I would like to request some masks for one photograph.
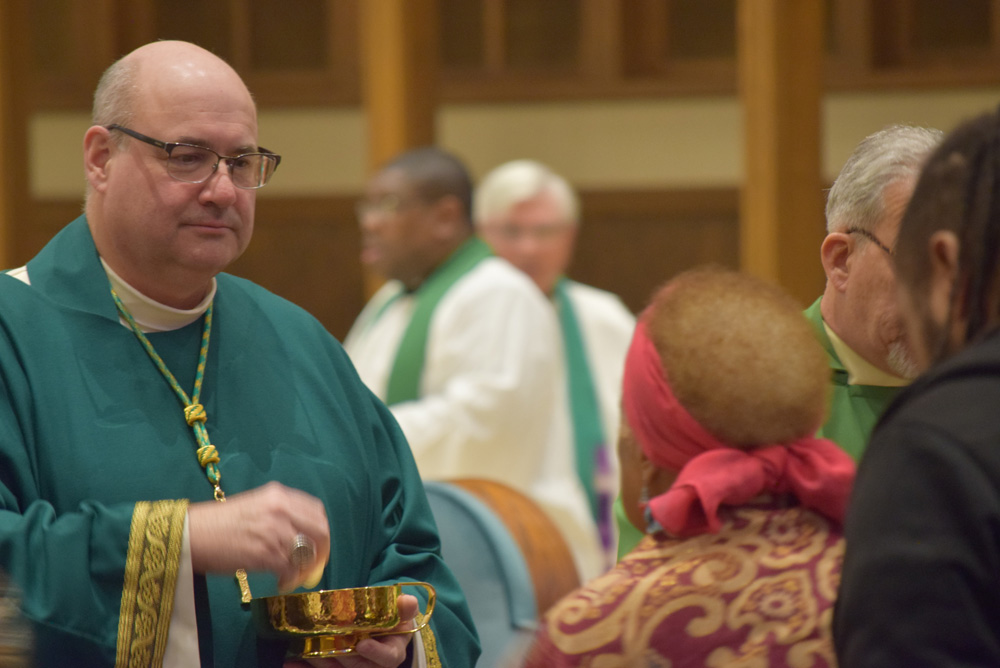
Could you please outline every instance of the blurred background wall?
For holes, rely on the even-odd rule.
[[[744,111],[739,91],[737,14],[740,0],[435,0],[400,28],[406,34],[435,36],[416,48],[433,56],[430,76],[415,83],[433,105],[433,140],[466,160],[476,178],[508,159],[529,157],[548,163],[581,189],[584,222],[572,275],[618,293],[636,310],[661,281],[702,261],[740,267],[740,191],[746,181]],[[337,337],[345,334],[373,285],[356,260],[360,244],[352,207],[375,163],[364,92],[365,56],[362,2],[390,3],[394,0],[4,0],[0,6],[0,134],[2,145],[0,252],[5,266],[21,265],[80,210],[84,189],[80,140],[89,123],[90,96],[102,69],[135,46],[159,38],[187,38],[233,62],[259,101],[261,144],[283,155],[282,165],[270,185],[259,193],[255,242],[233,269],[311,310]],[[819,108],[821,188],[828,185],[858,140],[892,122],[927,125],[945,129],[1000,102],[1000,2],[996,0],[826,0],[822,5],[822,94]],[[794,250],[814,257],[816,270],[803,278],[802,295],[820,294],[819,243]],[[822,209],[801,222],[822,237]]]

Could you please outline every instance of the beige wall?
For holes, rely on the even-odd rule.
[[[742,179],[742,125],[738,101],[732,97],[620,101],[444,106],[439,113],[438,131],[442,145],[461,154],[477,177],[499,162],[529,156],[547,162],[582,188],[678,188],[708,186],[738,186]],[[359,109],[268,110],[260,115],[260,139],[265,146],[284,155],[282,165],[266,192],[268,197],[342,194],[360,191],[365,177],[365,121]],[[824,176],[831,180],[859,139],[891,122],[927,125],[948,130],[963,119],[995,107],[1000,98],[1000,89],[952,91],[832,94],[824,102]],[[44,200],[82,197],[83,181],[79,155],[82,135],[89,122],[87,113],[42,113],[34,117],[30,126],[32,157],[30,168],[33,195]]]

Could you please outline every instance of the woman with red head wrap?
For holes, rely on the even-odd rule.
[[[647,527],[647,537],[613,569],[562,600],[549,611],[527,663],[531,668],[659,666],[835,666],[829,626],[843,552],[841,526],[854,474],[854,462],[832,442],[812,437],[826,413],[828,372],[823,352],[796,302],[772,284],[733,272],[703,268],[682,274],[660,289],[640,319],[627,357],[623,385],[623,418],[619,439],[623,504],[633,524]]]

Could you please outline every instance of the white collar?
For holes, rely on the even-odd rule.
[[[216,279],[213,277],[210,290],[203,300],[193,309],[177,309],[163,304],[149,298],[128,284],[101,258],[102,265],[113,288],[143,333],[151,333],[176,330],[184,327],[198,320],[206,311],[214,298],[217,287]],[[123,324],[127,325],[123,319]]]
[[[848,385],[862,385],[886,387],[901,387],[907,385],[910,381],[882,370],[866,360],[847,345],[824,321],[823,325],[836,354],[848,374]]]

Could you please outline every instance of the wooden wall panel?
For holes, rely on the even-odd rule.
[[[360,237],[353,213],[354,197],[311,198],[291,199],[258,199],[253,240],[244,255],[229,267],[229,272],[249,279],[308,310],[339,338],[344,336],[364,304],[364,289],[360,260]],[[62,228],[81,213],[81,201],[33,202],[28,220],[18,227],[17,246],[7,266],[16,267],[25,264]]]
[[[230,272],[250,279],[305,308],[324,324],[341,341],[364,304],[365,287],[360,260],[360,234],[353,213],[354,196],[334,198],[290,200],[262,198],[258,201],[253,241],[242,257],[229,268]]]
[[[582,191],[581,199],[584,217],[575,257],[570,273],[575,279],[618,293],[634,312],[642,308],[655,288],[678,272],[708,262],[734,268],[738,265],[738,191],[734,189]],[[258,199],[254,238],[245,254],[230,267],[230,272],[249,279],[311,311],[338,339],[345,335],[365,302],[365,277],[359,260],[360,235],[353,212],[354,196],[314,198],[271,198],[263,195]],[[81,205],[74,200],[33,204],[29,221],[19,227],[19,243],[12,267],[26,263],[58,230],[79,214]]]
[[[733,187],[679,191],[585,191],[580,194],[584,217],[571,274],[575,279],[618,293],[632,310],[640,310],[656,287],[680,271],[711,262],[735,269],[738,264],[738,191]],[[312,199],[260,199],[254,241],[230,271],[249,278],[311,311],[338,339],[344,336],[365,302],[365,276],[359,260],[360,235],[353,215],[353,197]]]
[[[8,267],[18,267],[24,265],[57,233],[66,225],[82,213],[82,202],[73,200],[60,200],[62,201],[32,202],[25,205],[25,214],[18,222],[13,250]]]
[[[572,278],[617,293],[634,313],[642,309],[655,289],[677,273],[704,264],[716,264],[733,269],[737,269],[739,250],[738,210],[738,189],[712,188],[691,190],[625,191],[581,191],[582,221],[575,256],[569,273]]]

